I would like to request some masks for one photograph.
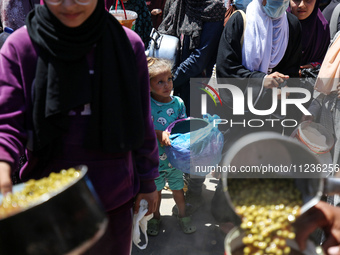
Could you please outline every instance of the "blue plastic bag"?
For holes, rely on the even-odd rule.
[[[194,175],[205,176],[212,170],[216,169],[217,166],[221,159],[224,140],[223,134],[218,130],[217,125],[214,128],[214,121],[220,118],[216,115],[212,116],[208,114],[203,118],[208,124],[204,127],[190,132],[182,133],[171,133],[170,138],[171,146],[165,146],[165,152],[170,163],[176,168],[185,173],[189,173]],[[184,121],[190,121],[196,119],[189,118]]]

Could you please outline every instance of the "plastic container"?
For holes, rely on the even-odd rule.
[[[135,29],[135,24],[137,17],[138,19],[138,15],[136,12],[129,10],[123,11],[125,10],[111,10],[110,12],[120,23],[120,24],[133,30]],[[126,17],[125,15],[126,13]]]
[[[297,132],[296,137],[302,142],[313,152],[317,154],[321,154],[329,152],[332,148],[334,144],[334,139],[333,135],[329,133],[327,129],[319,123],[305,121],[300,124],[299,124]]]
[[[305,122],[300,123],[296,130],[292,136],[303,144],[319,159],[322,164],[332,164],[332,157],[330,151],[333,147],[334,143],[334,138],[332,134],[322,125],[318,123],[307,121],[303,121]]]

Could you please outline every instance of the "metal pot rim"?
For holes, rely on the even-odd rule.
[[[3,218],[0,218],[0,222],[9,218],[12,217],[19,215],[33,208],[43,204],[45,203],[54,197],[62,193],[69,188],[74,185],[82,179],[83,179],[86,174],[88,170],[87,166],[85,165],[80,165],[73,168],[80,171],[80,176],[71,181],[67,184],[60,188],[56,190],[43,194],[39,200],[30,204],[30,205],[16,211]],[[14,190],[19,191],[23,189],[25,185],[25,183],[21,183],[13,186],[13,192],[14,194]],[[1,205],[3,198],[3,196],[0,192],[0,203]]]
[[[233,227],[226,236],[224,242],[224,246],[226,254],[231,255],[234,250],[230,247],[231,242],[236,239],[239,238],[243,237],[244,233],[244,231],[239,227]],[[321,247],[322,246],[317,245],[310,239],[308,239],[306,243],[306,248],[305,250],[301,252],[301,254],[316,255],[324,255],[324,253]],[[293,249],[297,250],[298,248],[297,244],[294,240],[290,239],[286,239],[289,240],[291,245]],[[240,241],[242,244],[242,239]],[[236,249],[240,247],[241,246],[237,247],[236,248]]]

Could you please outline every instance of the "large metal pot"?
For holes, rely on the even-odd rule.
[[[300,212],[303,213],[319,202],[323,194],[331,195],[340,193],[340,178],[326,178],[329,174],[329,166],[323,166],[319,159],[304,146],[292,138],[272,132],[258,132],[249,134],[241,138],[232,145],[222,160],[221,166],[227,169],[222,174],[223,189],[230,207],[235,212],[228,190],[228,178],[294,178],[296,189],[299,189],[302,195],[303,205]],[[240,168],[249,170],[253,169],[253,172],[240,172]],[[257,169],[264,169],[265,165],[267,168],[267,172],[260,171],[254,172]],[[273,171],[269,172],[269,166],[272,166]],[[336,166],[335,170],[339,171],[340,166]],[[274,171],[275,167],[277,171]]]
[[[244,245],[242,241],[242,239],[245,235],[244,231],[238,227],[234,227],[227,235],[225,238],[224,244],[225,248],[225,255],[243,255],[243,251]],[[306,243],[306,249],[302,252],[299,251],[299,248],[295,240],[287,239],[286,241],[288,246],[291,248],[291,255],[322,255],[324,254],[322,249],[320,246],[314,245],[316,244],[309,239],[308,239]]]
[[[76,167],[81,170],[81,177],[72,182],[40,203],[30,207],[11,216],[0,220],[0,255],[43,255],[80,254],[85,251],[97,241],[104,234],[108,221],[103,208],[99,200],[87,175],[87,166]],[[14,190],[22,188],[19,186],[15,186]],[[26,184],[18,184],[22,186]]]
[[[159,33],[155,28],[153,28],[150,35],[150,39],[151,39],[147,49],[145,53],[147,57],[151,57],[162,58],[167,59],[172,62],[175,67],[178,62],[179,58],[179,56],[180,42],[178,38],[174,36]]]

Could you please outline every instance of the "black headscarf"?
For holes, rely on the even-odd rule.
[[[204,21],[205,22],[223,21],[226,9],[222,0],[172,0],[169,12],[167,14],[164,18],[158,29],[162,33],[173,35],[178,37],[182,34],[190,36],[190,44],[189,48],[193,49],[197,48],[200,42],[200,37]]]
[[[320,0],[316,0],[312,13],[305,19],[300,21],[302,29],[302,40],[301,38],[302,52],[301,65],[306,65],[312,62],[317,62],[322,63],[327,51],[330,41],[330,31],[328,23],[319,8]],[[287,10],[291,12],[290,6]]]
[[[61,139],[62,134],[68,129],[68,111],[88,103],[91,103],[91,119],[85,144],[88,148],[101,150],[105,152],[123,152],[138,148],[144,139],[143,120],[140,92],[137,76],[137,70],[135,57],[131,44],[122,27],[115,18],[104,9],[104,1],[98,0],[98,4],[91,15],[84,23],[77,27],[71,28],[64,25],[50,12],[46,6],[37,6],[27,17],[26,23],[29,35],[33,42],[39,46],[39,52],[34,89],[33,110],[34,138],[33,151],[39,156],[47,158],[51,157],[51,152]],[[87,55],[95,45],[94,83],[90,79]]]

